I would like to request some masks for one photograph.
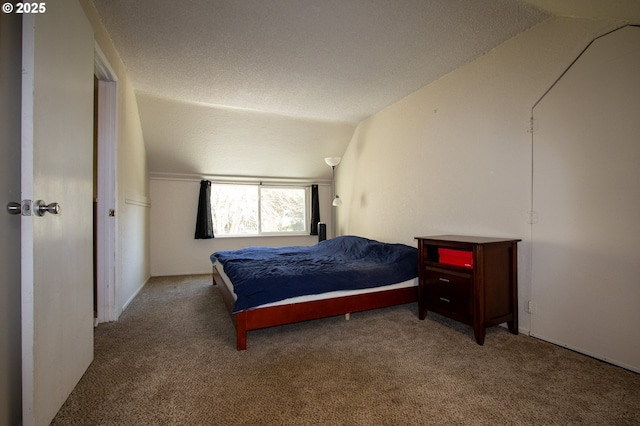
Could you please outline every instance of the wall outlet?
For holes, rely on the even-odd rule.
[[[529,301],[528,304],[528,313],[531,314],[536,314],[537,312],[537,304],[534,302],[533,301]]]

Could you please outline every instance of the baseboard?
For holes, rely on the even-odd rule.
[[[530,336],[537,339],[542,340],[557,346],[562,347],[567,349],[587,356],[612,365],[640,374],[640,367],[637,365],[632,365],[613,359],[605,357],[599,354],[594,353],[585,350],[579,347],[576,347],[556,340],[551,338],[533,333],[530,333]]]
[[[150,274],[139,287],[133,293],[130,297],[123,305],[120,313],[122,313],[135,298],[144,287],[149,281],[151,278]]]

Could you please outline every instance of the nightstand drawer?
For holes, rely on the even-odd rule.
[[[472,299],[472,287],[473,283],[471,274],[458,273],[430,267],[426,267],[425,270],[424,295],[426,304],[433,309],[449,311],[465,317],[469,317],[473,314]]]

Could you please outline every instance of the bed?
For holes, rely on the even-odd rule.
[[[309,246],[269,247],[249,247],[242,249],[216,252],[210,255],[214,270],[213,282],[219,289],[231,315],[236,330],[237,350],[245,350],[247,346],[247,332],[251,330],[344,314],[348,317],[350,313],[408,303],[417,302],[417,249],[403,244],[385,243],[356,236],[341,236]],[[220,277],[221,283],[216,282],[216,276]]]

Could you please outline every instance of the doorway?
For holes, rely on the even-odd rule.
[[[94,151],[94,302],[95,324],[117,320],[118,316],[117,291],[118,287],[117,258],[117,199],[116,195],[117,187],[117,77],[99,46],[95,44]]]

